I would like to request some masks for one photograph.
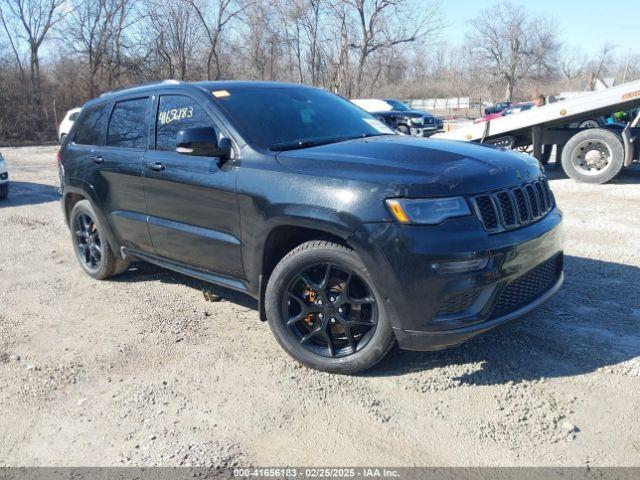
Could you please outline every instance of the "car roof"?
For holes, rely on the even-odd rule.
[[[142,94],[155,91],[160,88],[179,91],[194,90],[208,92],[218,90],[244,88],[295,88],[316,89],[317,87],[294,83],[263,81],[233,80],[215,81],[201,81],[191,82],[169,79],[161,81],[143,84],[105,92],[99,96],[86,102],[82,108],[108,102],[123,96],[127,96],[138,93]]]

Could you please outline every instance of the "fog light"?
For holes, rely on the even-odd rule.
[[[436,262],[432,263],[432,268],[437,272],[443,274],[462,273],[484,269],[488,263],[488,257],[458,261],[450,261]]]

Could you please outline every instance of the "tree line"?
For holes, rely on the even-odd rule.
[[[590,56],[574,46],[562,45],[558,38],[558,24],[550,17],[535,17],[522,7],[505,1],[479,13],[468,25],[465,42],[454,45],[445,38],[447,22],[441,0],[0,0],[0,144],[51,140],[64,112],[103,92],[125,86],[169,78],[184,80],[257,79],[296,82],[322,87],[347,97],[390,96],[405,98],[464,96],[486,100],[527,99],[534,94],[571,89],[593,88],[596,77],[608,76],[629,80],[640,77],[640,56],[617,52],[613,43],[605,43],[599,54]]]

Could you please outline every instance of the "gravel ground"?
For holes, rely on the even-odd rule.
[[[446,352],[416,353],[393,350],[385,361],[362,377],[346,377],[319,373],[298,366],[280,350],[265,324],[259,322],[255,301],[227,290],[212,288],[223,300],[207,303],[202,292],[207,284],[142,263],[116,280],[97,282],[84,275],[76,263],[56,195],[55,147],[34,147],[4,150],[13,183],[9,197],[0,207],[0,465],[184,465],[199,466],[270,465],[434,466],[475,465],[640,465],[640,256],[638,245],[640,234],[640,170],[628,171],[613,184],[600,186],[578,185],[551,167],[552,187],[566,216],[566,285],[552,301],[525,319]]]

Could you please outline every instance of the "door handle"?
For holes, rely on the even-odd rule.
[[[103,163],[104,162],[104,158],[101,156],[92,156],[91,159],[94,163],[99,164]]]
[[[158,162],[154,162],[156,163],[147,163],[146,166],[147,169],[157,172],[163,171],[165,168],[165,167],[162,163]]]

